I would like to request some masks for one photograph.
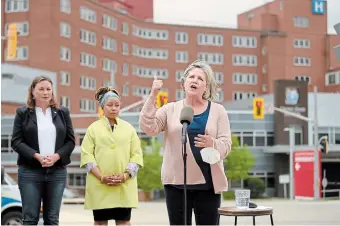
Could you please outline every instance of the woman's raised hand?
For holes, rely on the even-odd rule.
[[[157,76],[154,76],[154,78],[151,90],[151,95],[156,97],[161,89],[162,89],[163,85],[163,81],[157,78]]]

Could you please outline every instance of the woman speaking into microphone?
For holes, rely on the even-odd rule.
[[[155,103],[157,95],[163,86],[163,81],[159,80],[155,78],[152,85],[151,92],[142,109],[140,116],[140,127],[142,131],[151,136],[164,132],[162,176],[162,182],[164,185],[168,214],[170,225],[184,225],[183,189],[184,179],[184,173],[181,136],[182,129],[182,125],[179,118],[183,107],[188,106],[192,107],[194,114],[193,120],[187,128],[188,143],[187,148],[187,208],[186,224],[191,226],[192,210],[194,209],[196,225],[216,225],[218,220],[218,209],[221,203],[221,193],[228,188],[227,180],[224,170],[223,161],[231,149],[231,137],[230,126],[227,112],[223,106],[212,101],[217,95],[217,87],[213,71],[209,65],[202,61],[194,61],[184,72],[181,85],[185,93],[185,99],[163,105],[158,110]],[[207,155],[216,161],[210,161],[206,160],[205,155]]]

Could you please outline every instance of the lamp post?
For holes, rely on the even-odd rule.
[[[335,52],[335,54],[338,60],[340,61],[340,45],[336,45],[338,46],[333,47]],[[338,23],[334,25],[334,28],[338,36],[340,37],[340,23]]]

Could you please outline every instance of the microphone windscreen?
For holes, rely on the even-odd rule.
[[[189,124],[191,124],[192,121],[194,116],[194,111],[192,107],[190,106],[186,106],[182,108],[180,115],[180,120],[181,124],[185,123],[185,122]]]

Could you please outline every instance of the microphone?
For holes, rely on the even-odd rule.
[[[182,143],[184,144],[186,141],[186,136],[187,128],[191,123],[193,119],[194,115],[194,112],[192,107],[190,106],[186,106],[182,108],[180,115],[180,122],[183,126],[182,131]]]

